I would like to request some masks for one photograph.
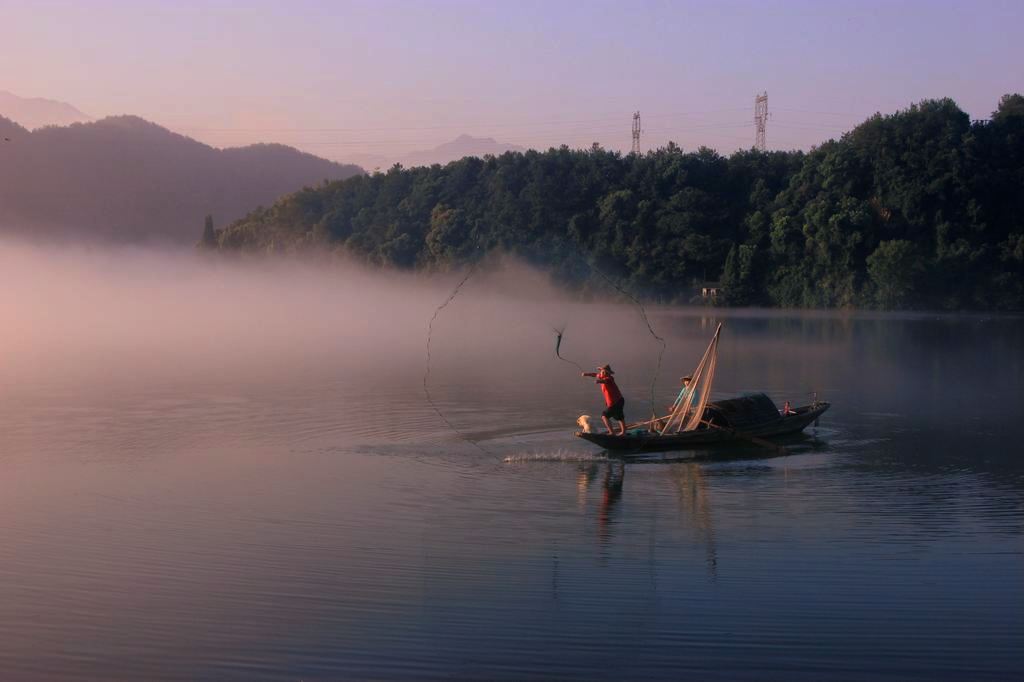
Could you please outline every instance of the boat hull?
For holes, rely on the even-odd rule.
[[[748,442],[746,438],[774,438],[798,433],[815,421],[830,408],[830,404],[825,402],[799,409],[796,414],[785,416],[780,415],[778,420],[751,429],[703,428],[692,431],[665,435],[647,434],[621,436],[602,433],[576,432],[576,436],[610,451],[621,453],[662,452],[705,448],[722,444]]]

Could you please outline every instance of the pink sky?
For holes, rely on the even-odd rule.
[[[1024,23],[1023,2],[452,2],[169,2],[0,2],[0,90],[68,101],[94,117],[131,112],[217,146],[276,140],[337,160],[368,153],[391,155],[428,148],[467,132],[525,146],[588,145],[595,140],[612,149],[628,149],[632,111],[640,109],[645,123],[644,147],[657,147],[672,139],[689,150],[703,143],[726,153],[753,144],[752,114],[754,93],[767,89],[772,117],[767,130],[769,148],[806,148],[845,131],[875,111],[890,112],[924,98],[951,96],[975,118],[987,117],[1003,93],[1024,91],[1024,43],[1017,34]]]

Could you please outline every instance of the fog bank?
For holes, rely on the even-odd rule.
[[[446,300],[465,272],[428,275],[367,269],[355,264],[314,264],[292,261],[211,259],[192,252],[171,252],[133,248],[48,247],[7,242],[0,245],[0,314],[5,330],[0,342],[0,374],[6,383],[79,380],[108,384],[152,380],[186,380],[210,378],[257,381],[264,377],[317,372],[327,366],[355,377],[378,373],[405,374],[418,381],[425,365],[427,326],[436,308]],[[631,306],[576,305],[549,283],[547,276],[514,262],[498,262],[479,267],[435,322],[432,348],[434,380],[443,384],[446,372],[471,367],[499,382],[526,372],[556,370],[571,378],[579,370],[554,358],[555,328],[567,328],[561,352],[587,367],[610,360],[613,348],[657,348]]]

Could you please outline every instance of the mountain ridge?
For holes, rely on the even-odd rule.
[[[47,126],[32,130],[0,116],[0,135],[8,139],[0,149],[0,232],[36,238],[78,239],[123,242],[162,242],[183,245],[194,244],[196,230],[208,214],[223,224],[241,217],[257,206],[268,204],[281,196],[324,181],[339,180],[363,173],[359,166],[335,163],[284,145],[260,144],[220,150],[137,116],[123,115],[64,126]]]
[[[0,116],[13,120],[29,130],[54,125],[69,125],[73,123],[88,121],[92,118],[67,102],[38,97],[27,98],[16,95],[10,91],[0,90]]]
[[[454,139],[429,149],[412,151],[399,155],[392,156],[380,154],[365,154],[353,156],[352,161],[369,170],[377,169],[384,170],[398,164],[406,168],[439,164],[443,165],[467,157],[483,157],[489,155],[496,156],[509,151],[518,152],[527,151],[523,146],[498,141],[492,137],[478,137],[462,132]]]

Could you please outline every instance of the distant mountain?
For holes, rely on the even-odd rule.
[[[89,121],[90,117],[68,103],[42,98],[22,98],[10,92],[0,90],[0,115],[18,123],[22,126],[31,129],[52,125],[68,125],[75,123]]]
[[[525,151],[525,148],[512,144],[499,142],[492,138],[475,137],[467,134],[462,134],[455,139],[428,150],[410,152],[402,156],[392,157],[381,155],[362,155],[352,159],[369,170],[375,169],[386,170],[397,162],[404,167],[427,166],[435,164],[445,164],[469,156],[481,157],[487,155],[496,156],[508,151]]]
[[[120,116],[63,127],[46,127],[31,131],[0,116],[0,231],[43,237],[98,239],[129,242],[156,241],[193,244],[201,232],[205,215],[211,214],[219,226],[234,220],[261,205],[270,205],[278,196],[329,180],[343,179],[363,172],[358,166],[337,164],[283,145],[267,144],[219,150],[134,116]]]
[[[508,151],[525,151],[523,147],[511,144],[498,142],[492,138],[481,138],[463,134],[452,141],[440,145],[429,150],[409,153],[401,161],[402,165],[408,167],[443,164],[469,156],[481,157],[485,155],[492,155],[496,156]]]

